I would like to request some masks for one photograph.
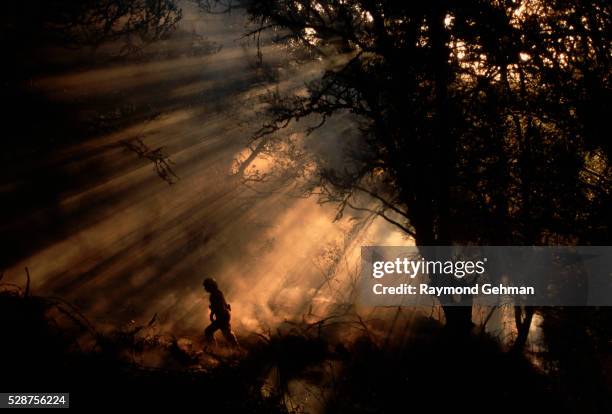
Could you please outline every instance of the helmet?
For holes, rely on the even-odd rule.
[[[215,279],[213,278],[207,278],[203,280],[203,285],[206,290],[213,290],[218,288],[217,283]]]

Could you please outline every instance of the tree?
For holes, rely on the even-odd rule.
[[[607,1],[554,0],[442,1],[424,2],[361,0],[245,0],[236,2],[200,1],[206,7],[222,5],[226,11],[243,6],[253,22],[252,36],[269,35],[273,41],[290,47],[295,61],[342,56],[341,64],[332,64],[299,95],[271,94],[268,101],[270,119],[254,137],[255,149],[295,120],[319,118],[306,132],[311,133],[337,115],[349,113],[359,118],[361,135],[350,162],[337,169],[320,164],[316,174],[323,201],[338,202],[340,216],[346,208],[373,211],[412,236],[418,245],[485,244],[495,245],[576,243],[587,244],[609,240],[610,181],[610,146],[603,133],[611,108],[603,103],[610,100],[610,42],[612,7]],[[447,324],[463,329],[471,324],[470,308],[445,308]]]

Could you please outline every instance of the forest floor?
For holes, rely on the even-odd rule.
[[[503,351],[496,340],[484,334],[461,336],[448,333],[438,322],[428,318],[422,318],[418,325],[419,334],[409,341],[382,344],[377,338],[364,334],[342,341],[321,327],[296,323],[289,329],[240,337],[241,350],[233,351],[220,346],[206,350],[197,338],[177,337],[155,331],[155,317],[143,326],[134,325],[101,333],[72,305],[58,298],[32,296],[28,290],[4,284],[0,290],[0,322],[3,332],[0,348],[2,363],[2,389],[15,392],[70,392],[72,407],[118,407],[201,406],[206,409],[221,409],[230,412],[354,412],[358,413],[393,412],[405,407],[429,407],[436,411],[466,407],[479,411],[506,412],[546,410],[573,411],[575,407],[586,408],[581,412],[597,412],[601,406],[593,401],[586,404],[577,397],[561,394],[553,376],[535,367],[523,356]]]

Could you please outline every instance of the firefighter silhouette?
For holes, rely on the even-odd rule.
[[[212,278],[206,278],[203,283],[203,287],[210,295],[209,299],[210,301],[210,318],[211,324],[204,330],[205,339],[208,344],[217,344],[214,335],[217,330],[220,330],[231,347],[238,347],[238,343],[236,337],[231,329],[231,307],[226,301],[223,294],[219,289],[216,281]]]

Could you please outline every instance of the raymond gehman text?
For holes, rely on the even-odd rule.
[[[382,284],[378,283],[373,285],[373,293],[377,295],[432,295],[436,296],[451,295],[535,295],[535,288],[532,286],[506,286],[502,284],[494,285],[486,283],[481,285],[477,284],[470,286],[433,286],[423,283],[415,285],[404,283],[394,286],[385,286]]]

